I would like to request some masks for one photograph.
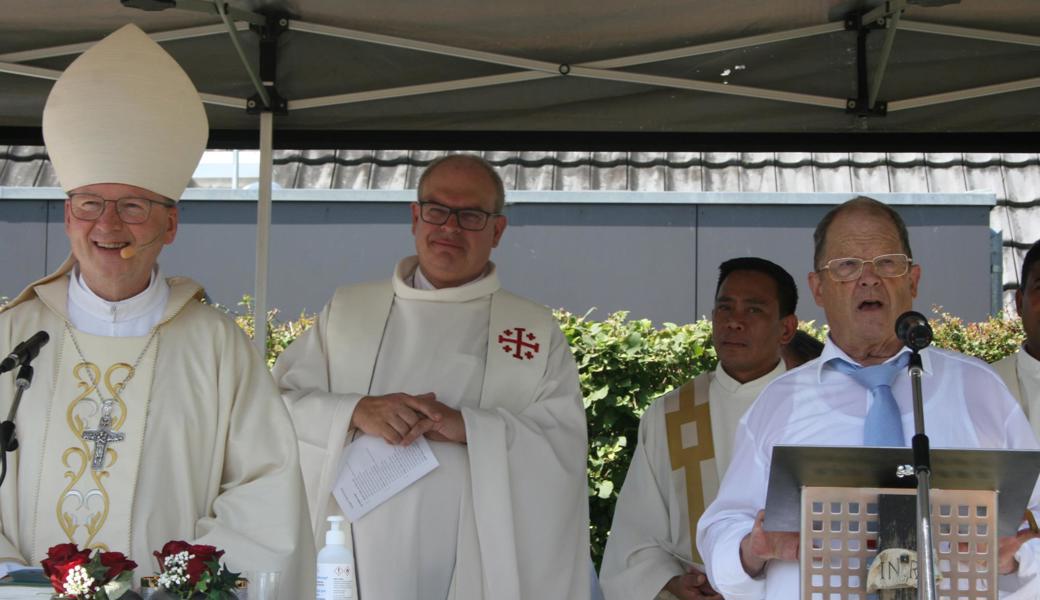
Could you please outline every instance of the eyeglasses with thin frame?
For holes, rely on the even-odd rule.
[[[888,278],[900,277],[907,273],[913,260],[905,254],[886,254],[877,256],[872,259],[864,259],[853,257],[839,258],[830,260],[819,271],[827,270],[834,281],[839,282],[853,281],[861,277],[865,263],[872,263],[875,272],[878,276]]]
[[[139,224],[145,222],[149,217],[152,204],[157,204],[168,207],[173,207],[175,203],[168,201],[162,201],[136,197],[124,197],[113,200],[89,193],[75,193],[68,194],[72,215],[78,219],[86,221],[97,221],[103,213],[107,203],[114,203],[117,214],[123,223],[130,224]]]
[[[494,213],[475,208],[452,208],[433,201],[418,201],[421,217],[424,222],[434,225],[444,225],[450,218],[454,214],[460,228],[469,231],[481,231],[485,229],[490,217],[499,217],[501,213]]]

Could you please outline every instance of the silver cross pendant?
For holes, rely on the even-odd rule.
[[[107,398],[103,402],[101,415],[97,429],[83,430],[82,439],[94,442],[93,460],[91,466],[93,470],[100,470],[104,467],[105,457],[109,443],[125,440],[125,433],[112,431],[112,411],[115,401]]]

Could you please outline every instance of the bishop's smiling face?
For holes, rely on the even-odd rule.
[[[69,200],[65,202],[65,230],[70,242],[72,253],[87,284],[94,293],[107,300],[117,301],[132,297],[146,288],[162,247],[173,242],[177,231],[178,219],[178,208],[164,206],[165,198],[146,189],[123,184],[103,183],[84,186],[71,191],[92,194],[108,200],[130,197],[154,200],[147,218],[142,224],[126,224],[119,218],[115,203],[106,202],[104,210],[96,220],[90,221],[79,219],[72,214]],[[124,259],[120,253],[128,245],[138,250],[132,257]]]
[[[863,360],[867,356],[878,358],[894,355],[901,345],[895,335],[894,326],[899,315],[911,309],[916,294],[921,269],[913,264],[905,275],[898,277],[879,277],[872,263],[866,262],[860,277],[854,281],[836,282],[824,269],[809,274],[809,281],[816,303],[824,309],[833,341],[853,358],[868,364],[881,361]],[[880,255],[906,253],[894,223],[884,214],[860,208],[851,208],[838,214],[829,226],[820,263],[815,266],[819,269],[832,259],[854,257],[868,261]]]

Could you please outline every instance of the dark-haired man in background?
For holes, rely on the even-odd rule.
[[[789,342],[782,347],[781,354],[788,370],[793,369],[820,356],[825,344],[805,331],[798,330]]]
[[[682,600],[720,597],[712,589],[700,565],[702,561],[693,542],[697,519],[714,497],[732,454],[732,440],[738,421],[766,384],[786,370],[780,350],[796,333],[797,288],[792,277],[782,267],[759,257],[734,258],[721,264],[712,316],[713,340],[719,361],[718,369],[703,374],[654,401],[641,419],[637,446],[615,509],[611,533],[605,551],[601,580],[606,600],[646,600],[675,597]]]

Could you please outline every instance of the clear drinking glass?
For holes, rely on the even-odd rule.
[[[249,579],[248,594],[249,600],[279,600],[279,589],[281,582],[280,572],[276,571],[257,571],[251,573]]]

